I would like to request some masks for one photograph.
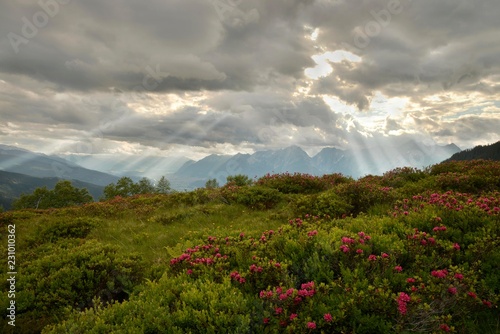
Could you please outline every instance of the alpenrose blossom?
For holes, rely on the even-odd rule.
[[[431,275],[434,277],[441,278],[445,278],[447,276],[448,272],[446,269],[442,269],[444,270],[435,270],[431,272]]]
[[[316,329],[316,323],[314,322],[308,322],[307,324],[307,328],[310,329]]]
[[[477,298],[477,296],[474,292],[470,291],[471,292],[467,292],[467,295],[473,298]]]
[[[407,312],[407,305],[406,305],[411,299],[408,294],[404,293],[405,292],[400,292],[397,299],[398,306],[398,310],[401,315],[405,315]]]
[[[394,269],[395,271],[400,272],[404,269],[400,266],[395,266]]]
[[[449,332],[450,331],[450,327],[446,324],[441,324],[440,327],[440,329],[446,332]]]
[[[331,314],[328,313],[323,315],[325,316],[323,317],[326,322],[330,322],[333,321],[333,318]]]
[[[482,303],[489,308],[493,307],[492,306],[492,303],[491,302],[487,300],[483,300]]]

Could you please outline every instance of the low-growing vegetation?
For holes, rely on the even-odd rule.
[[[321,177],[299,174],[266,175],[252,183],[239,175],[222,188],[215,185],[189,192],[119,196],[107,201],[60,209],[8,211],[0,214],[2,244],[7,245],[7,225],[15,225],[17,239],[16,328],[2,323],[1,332],[42,333],[494,333],[500,332],[499,303],[500,281],[500,163],[487,161],[445,163],[423,170],[400,168],[379,176],[368,176],[355,180],[336,174]],[[7,321],[8,296],[2,293],[0,303]],[[1,290],[7,291],[8,283],[4,277]],[[0,264],[7,268],[6,258]]]

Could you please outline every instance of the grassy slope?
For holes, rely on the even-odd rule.
[[[317,195],[286,194],[276,207],[260,211],[235,202],[228,203],[224,193],[218,190],[161,196],[145,196],[91,204],[83,207],[51,210],[8,212],[0,215],[1,241],[4,246],[7,242],[6,228],[8,224],[15,224],[17,240],[16,264],[20,269],[18,291],[18,333],[38,333],[46,324],[57,323],[70,315],[61,309],[50,310],[50,303],[65,305],[59,298],[49,300],[49,310],[39,310],[30,306],[40,298],[37,294],[31,299],[22,294],[23,290],[35,289],[22,279],[49,272],[59,259],[86,244],[90,245],[88,249],[83,249],[80,253],[90,252],[116,258],[117,267],[127,266],[128,257],[139,256],[142,273],[137,282],[142,282],[146,279],[157,281],[167,269],[170,259],[183,253],[185,249],[206,243],[207,237],[213,235],[220,237],[225,236],[236,238],[243,232],[258,239],[264,231],[278,229],[306,208],[315,208],[318,201]],[[411,172],[409,177],[402,174],[392,178],[386,177],[398,192],[391,200],[375,201],[362,209],[370,215],[344,221],[329,219],[329,230],[349,224],[353,230],[369,226],[370,221],[387,224],[369,228],[374,233],[380,233],[380,240],[385,240],[382,234],[393,228],[398,229],[400,225],[388,221],[387,212],[398,201],[429,189],[462,187],[472,194],[477,187],[484,188],[483,184],[472,184],[475,179],[470,167],[451,165],[451,172],[470,177],[460,184],[454,184],[457,174],[443,180],[438,178],[446,172],[416,176]],[[369,187],[359,190],[358,184],[373,184],[376,189],[380,186],[381,179],[368,178],[357,182],[354,190],[341,186],[333,190],[343,196],[353,195],[349,202],[353,203],[362,198],[366,204],[371,200]],[[486,190],[499,190],[498,165],[490,165],[493,175],[486,183],[493,186]],[[130,293],[130,286],[140,291],[149,288],[133,283],[123,287]],[[121,280],[114,277],[103,279],[118,284]],[[4,294],[1,300],[3,310],[8,300]],[[52,254],[56,255],[47,263],[42,262]],[[4,256],[0,263],[4,269],[7,264]],[[12,327],[4,326],[2,332],[12,331]],[[84,225],[64,226],[75,221]],[[100,245],[112,245],[112,252]],[[477,182],[485,182],[481,176]],[[8,286],[3,283],[3,292]],[[76,253],[75,258],[83,255]],[[67,289],[78,289],[74,286]],[[54,291],[60,291],[57,286]]]

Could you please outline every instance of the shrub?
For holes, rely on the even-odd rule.
[[[323,180],[319,177],[307,174],[295,173],[293,174],[287,173],[281,174],[267,174],[256,181],[257,185],[263,186],[275,189],[284,194],[296,194],[300,193],[307,194],[320,192],[324,190],[328,187],[328,183]]]
[[[343,200],[348,202],[353,208],[352,213],[356,215],[362,212],[367,212],[374,204],[389,204],[393,202],[396,196],[396,192],[390,187],[384,187],[377,183],[372,181],[372,177],[366,177],[354,182],[341,184],[333,189]]]
[[[238,190],[235,201],[238,203],[246,206],[253,209],[270,209],[276,206],[283,198],[283,196],[278,190],[259,186],[253,186],[251,187],[243,187]]]
[[[74,313],[69,320],[65,321],[60,324],[46,328],[42,333],[76,333],[99,332],[103,333],[121,331],[131,333],[248,333],[250,326],[250,307],[244,295],[237,288],[233,287],[229,278],[216,282],[204,279],[190,280],[183,277],[171,277],[165,276],[157,283],[150,283],[141,295],[134,296],[127,302],[120,304],[115,304],[105,309],[98,307],[86,311],[82,313]]]
[[[62,238],[84,238],[96,227],[100,225],[100,220],[91,218],[77,218],[73,220],[64,220],[62,221],[58,220],[52,221],[39,227],[36,237],[35,243],[40,244],[48,242],[55,242]]]
[[[53,322],[64,314],[66,307],[72,307],[79,310],[92,306],[92,299],[97,297],[102,301],[108,303],[114,300],[120,301],[128,298],[134,287],[142,281],[144,268],[144,262],[136,255],[124,256],[118,255],[116,247],[103,245],[96,241],[92,240],[82,243],[74,239],[69,239],[56,244],[49,243],[38,247],[34,257],[24,256],[18,270],[22,275],[17,276],[16,287],[16,327],[23,329],[24,333],[38,333],[45,324]],[[5,314],[9,301],[3,293],[0,303]],[[4,289],[6,283],[2,283]]]
[[[334,218],[339,218],[343,216],[346,216],[353,211],[353,206],[333,190],[329,190],[319,194],[311,195],[302,195],[295,200],[294,205],[294,213],[298,216],[303,216],[307,214],[321,216],[328,216]]]

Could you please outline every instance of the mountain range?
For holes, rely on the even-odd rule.
[[[377,144],[344,150],[332,147],[323,148],[320,152],[311,157],[301,147],[293,146],[276,150],[258,151],[252,154],[218,155],[210,155],[198,161],[180,157],[135,156],[89,155],[62,155],[56,156],[37,153],[11,146],[0,145],[0,204],[8,208],[12,200],[23,192],[28,193],[41,186],[52,188],[58,180],[66,179],[72,181],[75,186],[87,188],[96,200],[101,197],[104,186],[115,182],[122,176],[128,176],[136,180],[142,177],[157,179],[164,175],[170,182],[173,189],[180,190],[189,190],[204,186],[208,179],[216,179],[220,184],[224,184],[228,175],[244,174],[252,178],[260,177],[268,173],[305,173],[316,175],[339,173],[356,178],[370,174],[379,175],[396,167],[409,166],[421,168],[440,162],[459,152],[460,148],[453,144],[444,146],[423,144],[413,140],[402,140],[396,144],[386,145]]]
[[[76,180],[102,186],[118,181],[119,177],[99,171],[88,169],[80,166],[65,159],[55,156],[49,156],[41,153],[37,153],[15,147],[4,145],[0,145],[0,170],[41,178],[49,177],[53,177],[61,179]]]
[[[343,150],[336,148],[328,147],[311,157],[297,145],[277,150],[259,151],[252,154],[220,155],[210,155],[198,161],[187,161],[174,175],[190,181],[190,187],[202,187],[207,180],[215,178],[221,184],[225,183],[226,177],[230,175],[243,174],[253,177],[260,177],[268,173],[298,172],[314,175],[320,175],[334,173],[340,173],[356,178],[370,174],[380,175],[389,170],[399,167],[407,166],[422,168],[440,162],[461,150],[454,144],[444,146],[434,145],[424,145],[415,141],[408,140],[396,145],[388,146],[375,146],[356,149]]]

